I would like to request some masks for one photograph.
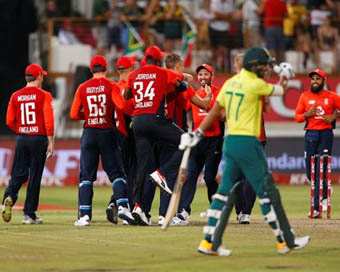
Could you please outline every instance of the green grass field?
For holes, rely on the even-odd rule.
[[[251,225],[237,225],[234,212],[223,239],[225,246],[233,251],[231,257],[217,257],[200,255],[197,251],[198,244],[203,237],[202,230],[205,220],[199,217],[199,213],[207,208],[208,203],[205,188],[199,188],[192,208],[191,222],[189,226],[170,227],[165,233],[157,226],[147,227],[114,225],[106,221],[105,210],[111,188],[95,187],[93,221],[90,227],[73,227],[77,210],[42,210],[36,213],[44,219],[44,225],[21,225],[22,211],[14,211],[12,221],[8,223],[0,222],[1,244],[0,271],[99,271],[103,272],[111,271],[231,271],[340,271],[340,209],[339,186],[335,186],[332,202],[332,219],[307,219],[309,205],[309,186],[281,186],[280,189],[284,204],[293,228],[298,235],[311,235],[311,242],[306,248],[281,256],[276,253],[275,241],[271,230],[263,221],[257,202],[253,211]],[[41,192],[40,203],[77,208],[77,187],[67,187],[65,188],[42,188]],[[152,212],[154,225],[158,218],[158,194]],[[26,188],[22,188],[18,203],[23,202]],[[5,188],[0,188],[1,196]]]

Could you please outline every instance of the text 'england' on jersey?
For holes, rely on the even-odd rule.
[[[174,90],[173,85],[175,81],[178,76],[178,74],[167,69],[162,68],[154,65],[146,65],[131,73],[129,77],[128,85],[132,92],[135,103],[135,109],[133,115],[149,114],[164,113],[164,103],[165,95],[170,92]]]
[[[83,84],[79,87],[81,102],[83,106],[85,119],[85,127],[100,128],[100,129],[113,128],[114,126],[113,120],[114,110],[114,104],[112,100],[112,82],[105,78],[92,78]]]
[[[10,100],[7,112],[6,122],[17,134],[36,135],[47,135],[49,136],[54,134],[54,123],[52,103],[52,98],[51,94],[37,87],[29,86],[15,92],[12,96]]]

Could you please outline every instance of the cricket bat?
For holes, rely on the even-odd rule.
[[[165,231],[168,227],[172,219],[175,215],[177,211],[180,199],[182,189],[184,181],[185,181],[187,167],[191,149],[190,147],[187,147],[184,152],[181,162],[175,185],[172,193],[170,201],[165,218],[165,219],[161,228],[161,229]]]

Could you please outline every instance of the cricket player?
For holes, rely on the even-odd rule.
[[[131,199],[136,176],[136,150],[134,137],[132,128],[131,127],[132,123],[132,119],[131,119],[134,108],[134,104],[133,99],[130,99],[124,103],[124,109],[115,108],[115,124],[118,131],[119,146],[121,150],[124,168],[127,178],[127,183],[129,204],[130,208],[134,206]],[[119,87],[119,91],[111,93],[114,96],[118,96],[123,100],[123,91],[127,84],[127,80],[130,73],[134,70],[134,66],[138,64],[134,58],[126,56],[121,56],[116,63],[116,68],[119,75],[119,80],[117,84]],[[114,199],[115,195],[113,194],[106,210],[107,220],[115,224],[118,223],[117,212],[118,212],[116,200]],[[129,225],[128,221],[123,220],[123,225]]]
[[[278,190],[272,177],[269,172],[264,152],[260,142],[258,138],[260,134],[262,107],[261,96],[278,95],[283,95],[287,87],[287,80],[284,75],[276,85],[266,83],[262,78],[269,68],[272,60],[267,50],[261,47],[251,47],[246,51],[243,61],[243,68],[240,73],[227,80],[222,87],[213,108],[201,123],[197,131],[193,134],[184,134],[181,138],[181,145],[190,147],[196,145],[206,131],[225,108],[229,134],[224,143],[223,150],[226,160],[221,182],[208,211],[208,226],[204,227],[205,238],[201,242],[198,249],[199,252],[208,255],[229,256],[231,251],[221,246],[222,236],[235,201],[235,188],[242,177],[246,177],[258,196],[261,209],[265,220],[272,229],[277,242],[277,250],[278,254],[284,254],[293,249],[303,248],[309,242],[309,235],[301,238],[294,237],[283,209]]]
[[[295,120],[298,122],[306,122],[305,129],[306,131],[304,139],[306,171],[307,178],[310,180],[311,176],[311,156],[318,154],[323,154],[326,149],[329,156],[332,154],[333,138],[333,130],[335,127],[335,121],[337,117],[336,110],[340,111],[340,98],[337,93],[326,90],[325,87],[326,76],[325,72],[319,69],[317,69],[309,73],[309,77],[311,78],[311,85],[310,90],[302,93],[299,99],[295,114]],[[314,200],[314,213],[312,216],[315,218],[319,217],[319,190],[316,190]],[[322,204],[323,210],[327,210],[327,182],[323,183],[324,188],[323,192],[324,192]],[[314,186],[319,187],[319,181],[317,178]],[[327,162],[325,160],[324,169],[327,169]],[[319,168],[317,167],[317,173],[319,172]]]
[[[204,97],[200,97],[190,85],[189,87],[190,91],[175,91],[168,94],[165,99],[166,100],[165,107],[165,117],[171,120],[179,127],[185,131],[188,131],[187,118],[186,119],[187,112],[187,106],[188,100],[202,110],[208,109],[212,98],[210,89]],[[154,145],[155,161],[160,165],[166,164],[178,147],[175,145],[160,141]],[[166,68],[167,68],[181,74],[184,69],[184,60],[177,54],[171,53],[166,56],[165,61]],[[147,215],[151,209],[152,202],[154,197],[155,190],[155,186],[148,181],[147,181],[144,188],[143,206]],[[158,225],[162,226],[167,211],[170,199],[170,195],[161,193],[160,199],[159,216]],[[186,220],[181,220],[176,217],[172,220],[171,225],[180,225],[187,224]],[[174,176],[168,181],[174,181],[178,173],[174,172]],[[168,182],[169,188],[173,189],[174,184]]]
[[[220,119],[215,119],[211,127],[204,132],[204,136],[200,142],[192,149],[190,158],[188,164],[187,177],[182,190],[177,217],[182,220],[185,224],[189,224],[189,218],[191,210],[190,206],[193,200],[196,190],[198,178],[204,166],[204,180],[207,186],[208,201],[211,202],[211,198],[216,192],[218,185],[216,177],[219,165],[222,155],[222,149],[224,133],[224,124]],[[196,93],[198,95],[203,98],[209,94],[205,91],[209,87],[212,98],[208,109],[204,110],[189,102],[189,108],[192,108],[193,126],[193,130],[199,127],[200,124],[213,106],[215,102],[220,89],[212,83],[214,76],[214,70],[209,64],[201,64],[196,68],[197,78],[201,87]]]
[[[124,108],[124,99],[113,94],[121,91],[116,83],[106,78],[107,66],[107,60],[102,56],[98,55],[93,57],[90,64],[93,77],[79,86],[76,92],[70,113],[71,119],[80,120],[85,120],[83,132],[81,139],[80,169],[78,199],[79,204],[78,209],[78,220],[73,224],[76,226],[89,226],[92,214],[93,183],[96,181],[99,158],[101,157],[103,168],[113,185],[114,198],[118,206],[118,217],[129,222],[130,224],[134,224],[134,219],[130,213],[126,177],[123,166],[121,152],[118,146],[118,135],[113,118],[115,107]]]
[[[6,123],[17,134],[16,139],[15,154],[12,166],[11,178],[4,194],[2,202],[4,206],[2,213],[2,217],[5,222],[10,222],[12,215],[11,209],[18,199],[18,193],[22,185],[29,179],[23,212],[24,212],[23,224],[39,224],[43,223],[42,218],[37,217],[35,213],[38,209],[41,180],[46,158],[52,156],[54,151],[54,119],[52,103],[52,97],[50,93],[41,89],[43,78],[48,74],[37,64],[32,64],[26,67],[25,75],[27,86],[13,93],[10,99],[7,110]]]
[[[145,214],[142,201],[144,186],[148,172],[148,166],[151,156],[152,148],[156,142],[163,141],[169,144],[178,146],[183,131],[170,120],[165,117],[165,99],[167,94],[175,91],[175,86],[177,90],[185,91],[188,85],[183,82],[183,75],[161,67],[162,60],[165,55],[157,46],[151,46],[145,50],[146,64],[129,75],[128,86],[125,90],[124,95],[126,99],[133,97],[135,102],[135,109],[133,113],[133,129],[136,141],[137,159],[137,172],[136,187],[134,191],[134,208],[132,214],[136,220],[141,225],[150,225],[150,221]],[[177,149],[169,160],[166,165],[161,165],[161,171],[167,179],[175,179],[179,165],[183,152]],[[157,169],[150,176],[162,190],[166,191],[171,194],[171,190],[167,184],[166,180]]]

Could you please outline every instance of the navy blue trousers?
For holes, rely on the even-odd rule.
[[[177,146],[168,144],[163,142],[159,142],[154,145],[153,150],[153,157],[151,161],[151,165],[150,172],[155,169],[160,168],[164,165],[169,161],[171,157],[178,148]],[[148,216],[151,209],[155,193],[156,187],[155,183],[151,182],[150,178],[147,178],[144,186],[143,197],[142,202],[143,210]],[[160,198],[159,215],[165,216],[169,203],[171,196],[165,193],[161,192],[160,194]],[[176,179],[177,171],[172,171],[171,176],[168,181],[168,185],[171,190],[174,188],[174,184]]]
[[[318,154],[324,154],[324,151],[327,150],[327,154],[330,155],[332,154],[333,138],[334,140],[333,132],[330,128],[325,130],[307,130],[304,138],[305,154],[306,174],[309,181],[311,177],[311,156]],[[318,180],[319,172],[320,167],[318,159],[316,162],[315,175],[315,187],[319,188],[319,178]],[[315,190],[314,206],[317,211],[319,208],[319,200],[318,202],[319,194],[319,190]],[[323,191],[323,199],[327,198],[327,185],[326,176],[324,173]],[[324,172],[326,174],[327,165],[329,164],[325,160],[324,165]]]
[[[126,184],[126,176],[124,170],[122,159],[121,151],[119,147],[118,137],[118,133],[116,129],[106,129],[84,128],[81,140],[80,168],[78,197],[79,203],[79,218],[87,214],[91,219],[92,213],[93,183],[97,178],[97,174],[99,159],[101,158],[103,168],[111,182],[122,181],[117,184]],[[128,197],[120,195],[112,197],[127,201]],[[121,193],[123,194],[127,194],[126,190],[122,188]]]
[[[133,193],[134,204],[139,203],[142,207],[144,209],[142,201],[145,182],[151,172],[149,165],[152,155],[153,146],[158,142],[161,142],[178,147],[183,130],[174,124],[171,120],[167,119],[163,116],[151,114],[137,115],[133,119],[133,127],[136,144],[137,166],[137,174],[135,187]],[[184,152],[176,148],[176,150],[166,164],[162,165],[161,166],[160,170],[170,184],[173,184],[175,181],[180,162]]]
[[[191,210],[190,206],[194,198],[197,186],[197,181],[200,174],[204,166],[204,180],[207,186],[207,190],[208,198],[209,202],[211,202],[212,195],[216,193],[218,187],[218,183],[216,177],[219,165],[222,155],[223,136],[219,136],[217,137],[204,137],[192,150],[191,155],[189,159],[187,171],[187,177],[185,182],[183,186],[181,197],[179,205],[178,212],[180,212],[184,209],[190,214]]]
[[[11,178],[4,194],[3,200],[9,195],[15,203],[18,197],[18,193],[22,185],[29,179],[23,213],[29,215],[33,214],[37,210],[39,203],[40,188],[42,175],[46,159],[46,154],[48,141],[46,136],[34,135],[17,135],[16,139],[15,152],[12,168]]]

